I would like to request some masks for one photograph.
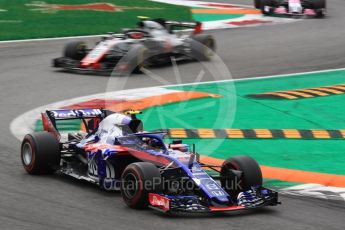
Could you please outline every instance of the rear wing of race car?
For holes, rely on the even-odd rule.
[[[197,21],[193,22],[185,22],[169,20],[159,19],[157,19],[153,20],[165,26],[169,32],[171,32],[177,27],[190,28],[194,29],[193,34],[197,34],[202,32],[202,23]]]
[[[44,130],[51,133],[59,140],[62,138],[58,130],[56,121],[61,120],[68,120],[77,119],[82,120],[88,134],[92,130],[96,129],[100,121],[107,116],[113,112],[103,109],[62,109],[60,110],[48,110],[41,114],[43,127]],[[86,119],[90,120],[86,123]]]

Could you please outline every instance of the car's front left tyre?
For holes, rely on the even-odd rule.
[[[160,173],[157,167],[151,163],[147,162],[138,162],[128,165],[122,174],[121,179],[121,194],[126,204],[131,208],[137,209],[141,209],[146,208],[149,204],[149,193],[162,193],[162,178]]]
[[[81,41],[71,41],[65,46],[64,51],[63,53],[64,57],[70,58],[76,60],[82,60],[87,54],[87,45],[85,42]]]
[[[21,147],[21,158],[24,169],[30,174],[37,174],[35,175],[44,174],[48,174],[53,173],[59,168],[60,164],[61,155],[58,141],[51,133],[45,132],[37,132],[39,133],[27,134],[23,139]]]
[[[221,184],[224,189],[235,199],[239,193],[250,189],[254,186],[262,186],[263,181],[262,177],[262,173],[259,165],[254,159],[250,157],[245,155],[235,156],[225,160],[221,168],[220,177],[221,175]]]

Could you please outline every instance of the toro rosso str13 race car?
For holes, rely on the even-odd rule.
[[[316,17],[320,18],[325,16],[326,12],[326,0],[254,0],[254,4],[257,9],[261,9],[262,13],[266,15],[276,15],[301,16]]]
[[[197,22],[185,22],[169,21],[162,19],[156,19],[154,20],[143,20],[138,23],[138,28],[132,29],[123,29],[123,34],[110,34],[97,43],[95,47],[91,49],[87,48],[86,43],[82,41],[73,41],[67,44],[63,53],[63,57],[57,58],[53,60],[53,66],[77,72],[85,72],[110,74],[113,70],[116,74],[140,73],[140,69],[147,66],[170,62],[173,56],[176,60],[187,59],[195,59],[201,61],[205,61],[210,59],[216,46],[214,38],[210,35],[202,34],[201,23]],[[174,32],[180,28],[194,28],[193,33],[188,35]]]
[[[125,114],[115,113],[101,109],[79,109],[77,110],[52,110],[42,113],[42,122],[45,131],[28,134],[23,139],[21,149],[21,157],[24,168],[30,174],[39,174],[58,173],[67,175],[94,183],[107,190],[120,190],[124,201],[129,207],[139,209],[149,207],[166,213],[183,212],[209,212],[242,210],[278,205],[278,193],[262,186],[262,176],[260,168],[255,160],[247,156],[236,156],[224,161],[223,165],[215,165],[203,164],[195,150],[195,145],[190,151],[188,145],[183,144],[181,140],[174,140],[167,143],[163,142],[164,132],[144,132],[142,121],[136,117],[137,111],[132,111]],[[58,128],[60,121],[69,119],[80,119],[85,131],[65,134],[59,132]]]

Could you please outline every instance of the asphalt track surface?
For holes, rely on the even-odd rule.
[[[43,42],[32,42],[0,44],[0,167],[0,229],[167,229],[343,229],[345,214],[344,202],[329,201],[282,195],[283,206],[272,208],[267,208],[253,212],[244,212],[197,217],[185,216],[165,216],[149,210],[142,211],[132,210],[125,206],[119,194],[100,191],[97,187],[68,178],[56,176],[28,176],[22,168],[19,156],[20,143],[9,133],[9,123],[18,115],[36,107],[50,103],[71,98],[105,91],[108,77],[78,75],[54,71],[50,66],[50,59],[59,56],[66,41],[47,41]],[[345,47],[344,43],[345,0],[333,0],[328,3],[329,15],[326,19],[305,20],[279,26],[267,26],[218,31],[212,32],[218,42],[218,54],[230,69],[234,78],[238,78],[319,70],[330,68],[340,68],[345,66]],[[127,80],[124,88],[132,88],[159,85],[157,81],[142,75],[136,75]],[[183,83],[193,82],[200,67],[195,62],[180,65]],[[171,84],[177,81],[170,65],[152,70]],[[211,76],[206,75],[202,80],[213,80]],[[240,0],[240,4],[248,4],[248,0]],[[118,78],[119,83],[125,79]]]

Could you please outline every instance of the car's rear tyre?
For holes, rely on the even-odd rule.
[[[197,60],[202,61],[207,61],[211,59],[214,54],[214,52],[216,48],[216,44],[215,39],[210,35],[202,34],[198,34],[193,36],[192,35],[190,43],[192,56]]]
[[[122,174],[121,179],[122,183],[121,188],[121,194],[126,204],[131,208],[138,209],[142,209],[147,207],[149,203],[149,193],[161,193],[163,188],[162,187],[162,178],[160,173],[157,167],[151,163],[147,162],[139,162],[128,165]]]
[[[66,57],[76,60],[81,60],[86,56],[87,52],[87,46],[85,42],[81,41],[73,41],[71,42],[70,42],[65,46],[64,53],[63,53],[65,58]]]
[[[21,158],[24,169],[30,174],[48,174],[52,173],[57,170],[60,164],[60,159],[61,155],[58,141],[51,133],[45,132],[37,132],[39,133],[27,134],[23,139],[21,147]]]
[[[224,189],[234,198],[236,198],[239,192],[249,190],[253,186],[262,186],[262,173],[260,168],[257,162],[252,158],[248,156],[243,155],[239,156],[232,157],[226,160],[223,164],[221,168],[221,184]]]
[[[261,5],[261,0],[254,0],[254,6],[256,9],[260,9]]]
[[[326,0],[314,0],[312,4],[313,4],[313,7],[316,12],[316,17],[321,18],[325,17],[326,5]]]

